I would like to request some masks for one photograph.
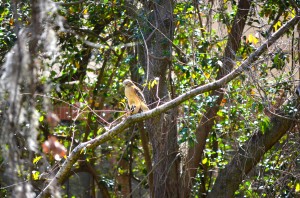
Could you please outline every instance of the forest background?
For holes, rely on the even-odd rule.
[[[300,49],[299,1],[295,0],[235,0],[173,1],[169,0],[135,1],[128,0],[98,1],[2,0],[0,4],[0,116],[1,138],[0,195],[20,197],[120,197],[286,197],[300,196],[300,152],[298,84],[299,79]],[[131,78],[143,92],[150,111],[128,116],[122,81]]]

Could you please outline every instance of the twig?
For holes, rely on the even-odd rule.
[[[56,2],[55,4],[59,6],[70,6],[80,4],[86,1],[84,0],[79,0],[81,1],[73,2],[66,3],[62,2]]]

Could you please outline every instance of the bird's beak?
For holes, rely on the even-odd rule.
[[[128,81],[126,80],[124,80],[123,83],[124,86],[127,86],[128,85]]]

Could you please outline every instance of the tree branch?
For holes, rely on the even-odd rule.
[[[56,5],[61,6],[71,6],[83,3],[87,0],[79,0],[81,1],[73,2],[66,3],[62,2],[56,2]]]
[[[279,118],[281,117],[274,116],[271,120],[270,124],[271,128],[264,133],[260,131],[255,134],[242,146],[229,164],[223,169],[219,173],[215,183],[211,192],[208,196],[208,198],[222,197],[225,195],[228,197],[234,197],[234,193],[238,188],[243,179],[260,160],[265,153],[291,128],[294,122],[295,121]]]
[[[47,189],[56,183],[61,183],[71,169],[73,165],[77,160],[81,154],[84,149],[92,149],[107,141],[111,140],[115,136],[123,132],[127,128],[136,122],[145,120],[154,117],[163,113],[179,105],[183,102],[200,94],[206,92],[218,89],[222,87],[232,80],[238,76],[245,70],[249,69],[252,63],[259,58],[259,56],[263,53],[281,36],[291,27],[293,27],[297,24],[299,20],[299,16],[297,15],[289,21],[276,32],[260,47],[254,52],[236,69],[227,75],[220,79],[215,81],[191,90],[185,93],[162,105],[143,113],[136,114],[125,119],[115,126],[107,131],[103,134],[97,137],[86,142],[81,143],[72,151],[59,170],[55,176],[42,192],[37,196],[40,197],[47,191]]]

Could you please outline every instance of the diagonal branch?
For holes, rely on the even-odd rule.
[[[44,190],[40,193],[38,197],[41,197],[47,190],[50,187],[56,183],[62,183],[74,164],[80,156],[84,149],[92,149],[107,141],[111,140],[115,136],[123,132],[123,131],[134,123],[148,119],[154,117],[167,111],[179,105],[183,102],[200,94],[203,93],[221,88],[226,84],[241,74],[244,70],[248,70],[254,61],[255,61],[278,39],[290,28],[295,26],[298,22],[300,17],[297,15],[289,21],[270,37],[267,41],[254,52],[237,68],[227,75],[220,79],[215,81],[191,90],[183,94],[164,104],[146,112],[134,115],[127,118],[122,121],[117,125],[107,131],[103,134],[97,137],[86,142],[81,143],[76,147],[74,149],[63,164],[55,176]]]
[[[281,117],[273,116],[270,123],[271,127],[267,131],[263,133],[259,131],[248,140],[244,145],[239,148],[239,150],[228,165],[223,169],[220,170],[217,178],[213,187],[211,191],[208,195],[209,198],[219,197],[223,197],[224,194],[228,197],[234,197],[235,190],[238,190],[240,184],[245,177],[260,160],[267,151],[271,149],[274,144],[277,143],[280,138],[292,127],[295,122],[292,120],[282,119]]]

